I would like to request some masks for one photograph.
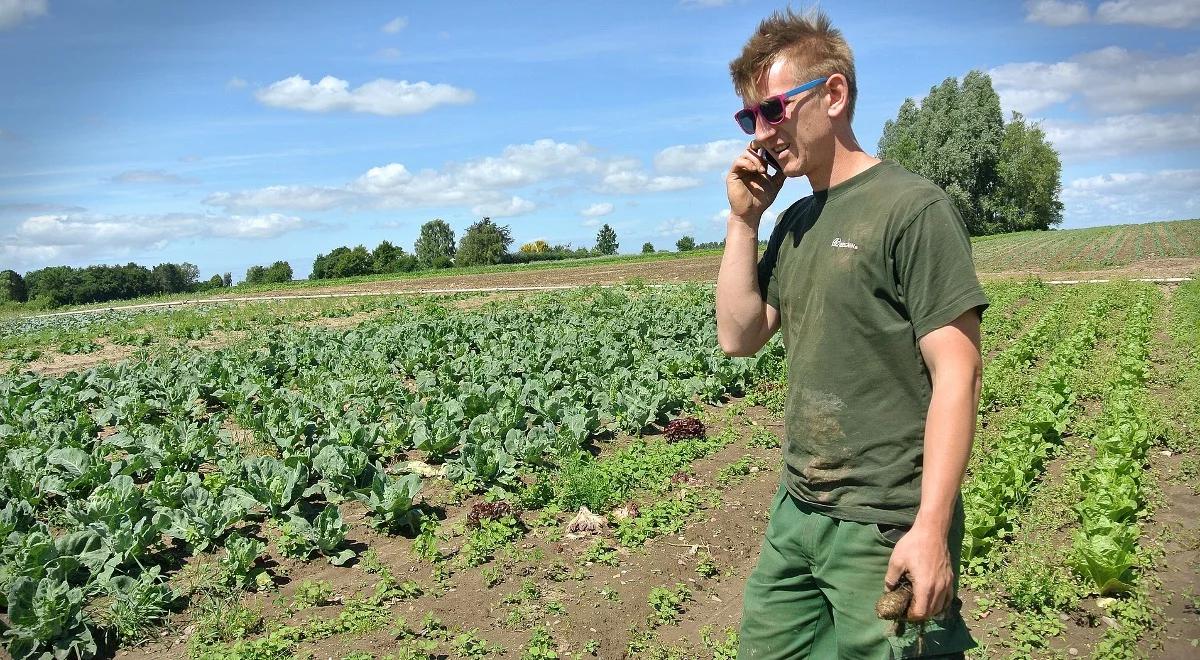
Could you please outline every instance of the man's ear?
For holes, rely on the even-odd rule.
[[[845,114],[849,107],[849,83],[843,74],[837,73],[830,75],[825,84],[828,116],[832,119]]]

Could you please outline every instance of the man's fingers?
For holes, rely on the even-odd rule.
[[[933,613],[934,616],[942,616],[948,609],[953,601],[953,593],[951,588],[947,587],[943,592],[937,609]]]
[[[885,588],[889,590],[894,590],[897,586],[900,578],[904,573],[903,569],[899,565],[892,561],[889,561],[888,567],[884,579]]]
[[[748,150],[736,159],[734,163],[734,171],[740,169],[744,171],[759,173],[766,173],[766,165],[762,158],[754,151]],[[740,163],[741,168],[737,167]]]
[[[931,601],[933,595],[929,589],[917,588],[915,584],[913,598],[907,613],[909,619],[914,621],[925,620],[930,612]]]

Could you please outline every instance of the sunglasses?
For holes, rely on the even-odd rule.
[[[768,125],[776,125],[782,122],[785,117],[786,104],[793,96],[813,88],[827,81],[825,78],[811,81],[784,93],[763,99],[756,107],[742,109],[734,115],[735,120],[741,129],[748,134],[755,134],[758,116],[760,115]]]

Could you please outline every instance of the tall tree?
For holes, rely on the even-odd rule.
[[[455,237],[452,228],[444,220],[436,219],[423,224],[413,249],[418,263],[423,268],[432,268],[440,260],[450,261],[455,255]]]
[[[645,254],[655,253],[655,249],[652,243],[647,242],[643,244],[641,252]]]
[[[371,253],[362,244],[353,248],[342,246],[334,249],[327,255],[318,255],[314,262],[311,279],[321,279],[340,278],[371,274],[375,272]]]
[[[616,254],[619,246],[616,233],[612,227],[606,223],[600,229],[597,235],[595,250],[597,254],[604,255],[611,255]]]
[[[955,78],[948,78],[933,88],[917,108],[910,98],[903,103],[896,119],[886,122],[878,151],[879,157],[894,160],[910,170],[928,178],[944,189],[957,206],[972,235],[993,233],[1000,228],[985,202],[993,193],[998,181],[997,169],[1004,127],[999,98],[992,86],[990,77],[980,71],[972,71],[964,77],[961,86]]]
[[[286,282],[291,281],[293,274],[292,268],[288,262],[284,261],[277,261],[266,267],[257,265],[249,268],[246,275],[245,282],[249,284],[261,284]]]
[[[198,280],[199,268],[193,264],[185,262],[181,264],[169,263],[163,263],[156,266],[151,270],[159,293],[179,293],[189,291],[195,286]]]
[[[24,278],[18,273],[12,270],[0,271],[0,302],[26,302],[27,298],[27,288]]]
[[[1061,163],[1057,152],[1048,142],[1039,124],[1028,124],[1022,114],[1014,112],[1010,121],[1006,124],[1000,150],[997,186],[987,203],[1002,231],[1044,230],[1062,222],[1063,205],[1060,200],[1061,186]]]
[[[415,258],[406,254],[403,248],[384,240],[371,252],[372,272],[376,274],[380,274],[404,272],[413,270],[416,265]]]
[[[696,248],[696,244],[694,238],[688,235],[683,235],[676,243],[677,250],[681,252],[690,251]]]
[[[511,233],[508,226],[501,226],[494,224],[488,216],[471,225],[467,230],[461,240],[456,255],[456,265],[467,266],[488,265],[500,263],[508,253],[508,249],[512,242]]]

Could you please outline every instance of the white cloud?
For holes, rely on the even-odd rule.
[[[605,223],[598,218],[590,218],[583,221],[581,225],[588,228],[595,228],[599,227]]]
[[[129,170],[116,175],[111,178],[111,182],[127,184],[177,184],[196,183],[195,179],[184,177],[161,170]]]
[[[1057,0],[1034,0],[1025,2],[1026,14],[1025,21],[1057,27],[1087,23],[1090,19],[1090,12],[1086,3],[1078,0],[1065,1]]]
[[[1184,150],[1200,147],[1200,114],[1134,114],[1109,117],[1093,122],[1047,120],[1041,123],[1048,140],[1057,148],[1065,160],[1076,160],[1170,150]]]
[[[50,263],[77,260],[92,260],[128,254],[137,249],[160,249],[172,241],[185,238],[210,237],[245,239],[271,238],[314,225],[300,218],[278,214],[255,216],[225,216],[177,213],[150,215],[106,215],[65,213],[29,217],[18,225],[12,234],[0,237],[0,257],[23,268],[38,267]]]
[[[472,208],[472,213],[478,216],[501,217],[510,217],[533,212],[538,207],[533,202],[513,195],[510,199],[477,205]]]
[[[690,221],[679,219],[671,219],[663,222],[658,225],[656,230],[658,235],[663,236],[676,236],[688,233],[694,231],[694,224]]]
[[[219,192],[211,194],[204,200],[204,204],[231,209],[263,209],[267,208],[316,211],[329,209],[344,204],[353,199],[353,195],[347,190],[298,185],[282,185],[235,193]]]
[[[1104,23],[1132,24],[1170,28],[1184,28],[1200,20],[1200,3],[1195,0],[1110,0],[1100,4],[1096,12],[1097,20]]]
[[[731,139],[691,145],[678,145],[665,148],[656,155],[654,160],[656,171],[672,173],[698,173],[719,170],[726,170],[731,166],[733,161],[746,147],[747,141],[739,139]]]
[[[1093,17],[1086,2],[1079,0],[1026,0],[1026,21],[1057,27],[1085,24],[1093,20],[1101,23],[1114,24],[1129,24],[1168,28],[1185,28],[1200,20],[1200,3],[1195,0],[1110,0],[1100,3]]]
[[[241,89],[247,87],[248,85],[247,81],[239,77],[235,76],[227,80],[226,87],[228,89]]]
[[[335,188],[298,185],[287,185],[237,192],[220,192],[209,196],[204,203],[229,209],[322,210],[349,204],[379,208],[458,207],[489,210],[496,215],[515,215],[533,210],[535,202],[515,196],[518,191],[547,183],[608,193],[633,194],[678,190],[699,185],[699,180],[685,177],[648,175],[636,158],[599,158],[587,143],[572,144],[540,139],[532,143],[507,146],[499,155],[475,158],[438,169],[426,169],[413,173],[402,163],[390,163],[372,168],[344,186]]]
[[[389,116],[418,114],[443,104],[465,104],[475,101],[474,92],[444,84],[433,84],[422,81],[413,83],[386,79],[376,79],[351,90],[347,81],[327,75],[315,84],[298,75],[275,82],[256,91],[256,99],[268,106],[315,112],[350,111]]]
[[[1102,113],[1128,113],[1180,102],[1194,106],[1200,99],[1200,49],[1186,54],[1158,58],[1114,46],[1078,55],[1065,62],[1030,62],[1006,64],[989,71],[1005,109],[1030,113],[1080,96],[1089,108]]]
[[[382,26],[381,29],[384,33],[395,34],[401,31],[408,26],[408,19],[405,17],[396,17]]]
[[[595,203],[580,211],[580,214],[586,217],[595,218],[611,214],[614,209],[614,205],[611,203],[604,202],[606,203]]]
[[[614,160],[605,165],[603,174],[597,189],[603,192],[621,194],[634,194],[680,190],[699,186],[701,182],[695,178],[675,176],[651,176],[642,171],[640,165],[636,159],[623,158]]]
[[[305,228],[311,225],[302,219],[294,216],[287,216],[277,213],[271,213],[266,215],[252,216],[243,216],[233,215],[225,223],[214,223],[211,227],[211,233],[215,236],[238,238],[272,238],[288,232]]]
[[[0,30],[11,28],[26,20],[45,15],[48,10],[48,0],[0,0]]]
[[[1073,226],[1190,218],[1200,214],[1200,169],[1175,169],[1152,172],[1136,172],[1114,173],[1077,179],[1064,186],[1063,193],[1065,224]]]
[[[1144,191],[1182,191],[1200,194],[1200,169],[1175,169],[1150,172],[1114,173],[1076,179],[1070,182],[1064,192],[1079,193],[1109,193],[1120,194]]]
[[[760,223],[760,228],[773,226],[779,214],[769,209],[763,213]],[[712,223],[724,226],[728,221],[731,211],[728,207],[714,214],[711,218]]]

